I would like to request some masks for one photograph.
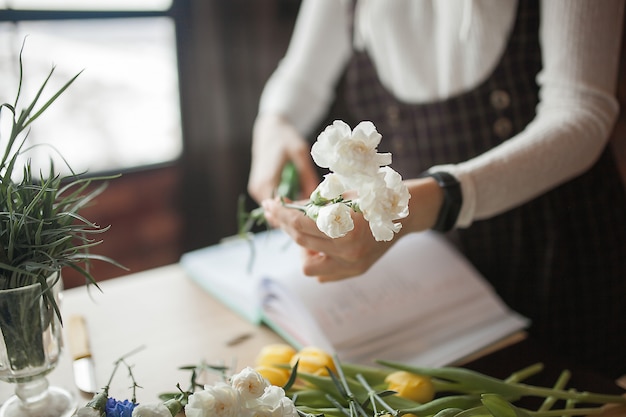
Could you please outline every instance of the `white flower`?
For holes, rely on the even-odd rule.
[[[285,396],[285,392],[282,388],[275,386],[270,386],[265,389],[264,394],[259,398],[257,400],[255,404],[249,408],[250,414],[251,417],[297,417],[298,415],[297,410],[291,399]]]
[[[231,378],[231,384],[234,389],[238,391],[242,398],[247,402],[253,399],[259,398],[264,392],[266,388],[270,385],[266,379],[259,373],[250,367],[246,367],[240,372]]]
[[[212,386],[205,386],[204,390],[196,392],[189,396],[187,405],[185,407],[185,415],[188,417],[238,417],[242,415],[242,405],[238,391],[228,384],[219,382]]]
[[[317,216],[316,222],[317,228],[331,238],[336,238],[344,236],[350,231],[354,229],[354,224],[351,215],[351,208],[343,203],[334,203],[321,207]]]
[[[411,196],[405,183],[404,183],[400,174],[389,167],[383,167],[378,171],[384,174],[384,180],[386,184],[389,207],[387,212],[395,214],[395,219],[399,219],[407,217],[409,213],[408,204]]]
[[[389,241],[393,239],[395,233],[399,232],[402,226],[400,223],[394,223],[394,221],[408,216],[408,203],[410,196],[407,188],[399,174],[389,167],[381,167],[376,177],[372,177],[369,182],[363,182],[359,190],[358,208],[363,213],[364,217],[369,223],[370,229],[374,237],[378,241]]]
[[[139,404],[134,408],[132,413],[132,417],[172,417],[170,410],[162,403],[155,403],[151,404]]]
[[[360,122],[352,132],[346,123],[341,121],[335,121],[319,135],[311,150],[311,155],[318,166],[328,168],[335,173],[346,176],[357,174],[363,174],[374,175],[379,167],[389,165],[391,161],[391,154],[387,153],[383,154],[377,152],[377,147],[382,137],[376,130],[375,126],[370,121]]]
[[[280,387],[276,386],[269,386],[264,391],[263,395],[259,398],[260,402],[266,405],[273,407],[280,405],[281,399],[285,398],[285,394],[284,390]]]
[[[336,174],[331,173],[325,175],[323,180],[314,191],[311,195],[310,200],[315,204],[321,204],[325,202],[324,200],[330,201],[340,197],[346,190],[346,187],[342,181],[340,176]]]
[[[287,397],[284,397],[280,402],[280,407],[282,410],[282,416],[285,417],[298,417],[299,415],[297,409],[295,405],[291,399]]]
[[[101,417],[101,412],[95,408],[88,406],[87,407],[83,407],[77,410],[76,415],[75,413],[73,417]]]
[[[311,152],[313,159],[318,166],[326,168],[331,168],[335,160],[335,154],[334,150],[339,142],[351,136],[351,129],[345,122],[336,120],[321,133],[312,147]]]

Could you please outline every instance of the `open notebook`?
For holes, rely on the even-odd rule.
[[[423,366],[440,366],[452,364],[526,327],[529,321],[507,307],[484,279],[462,255],[440,235],[430,231],[404,236],[364,275],[341,281],[323,284],[301,273],[300,248],[282,232],[277,230],[256,234],[251,242],[240,238],[184,254],[180,261],[191,279],[246,319],[256,323],[265,323],[297,348],[314,345],[335,353],[344,361],[371,364],[375,359],[395,360]]]

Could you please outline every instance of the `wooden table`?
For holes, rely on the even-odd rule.
[[[283,342],[281,338],[267,328],[248,323],[210,296],[190,279],[179,264],[172,265],[101,282],[102,293],[94,287],[78,287],[64,292],[61,306],[65,320],[75,313],[85,317],[89,331],[98,384],[103,387],[108,381],[115,359],[138,348],[142,349],[128,358],[136,381],[142,388],[137,391],[138,402],[156,402],[160,393],[176,391],[176,384],[180,383],[183,388],[188,387],[190,373],[179,370],[180,366],[197,364],[201,362],[231,366],[236,371],[253,363],[259,350],[267,344]],[[466,366],[503,378],[506,372],[542,360],[550,364],[553,358],[544,356],[543,350],[527,340],[502,349],[471,362]],[[47,377],[51,384],[65,388],[74,393],[80,406],[92,397],[81,393],[74,386],[71,360],[66,348],[57,368]],[[599,376],[576,373],[576,388],[615,393],[622,393],[613,382]],[[119,399],[131,399],[130,380],[125,369],[119,369],[111,387],[110,395]],[[13,385],[0,382],[0,403],[13,394]],[[618,413],[613,415],[626,416],[626,411],[623,407]],[[554,382],[553,376],[549,374],[548,385]],[[553,367],[547,371],[553,372],[557,370]]]

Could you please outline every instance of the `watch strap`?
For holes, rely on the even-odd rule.
[[[432,229],[442,232],[450,231],[454,228],[460,212],[463,200],[461,187],[459,182],[451,173],[441,171],[429,172],[422,175],[422,177],[430,177],[434,178],[443,191],[444,197],[442,205],[436,222]]]

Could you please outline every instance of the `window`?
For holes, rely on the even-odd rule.
[[[63,155],[75,172],[116,172],[171,162],[179,157],[182,151],[182,140],[174,21],[166,14],[172,0],[12,0],[0,1],[0,39],[0,102],[13,102],[17,88],[19,51],[24,42],[23,58],[25,75],[22,96],[24,105],[29,101],[54,65],[55,71],[47,90],[47,97],[79,71],[83,71],[76,81],[33,127],[28,137],[28,145],[38,145],[28,154],[34,168],[46,171],[51,157],[57,170],[68,173],[59,155]]]
[[[171,6],[172,0],[0,0],[0,9],[44,10],[90,10],[94,11],[117,10],[142,11],[163,11],[168,10]]]

